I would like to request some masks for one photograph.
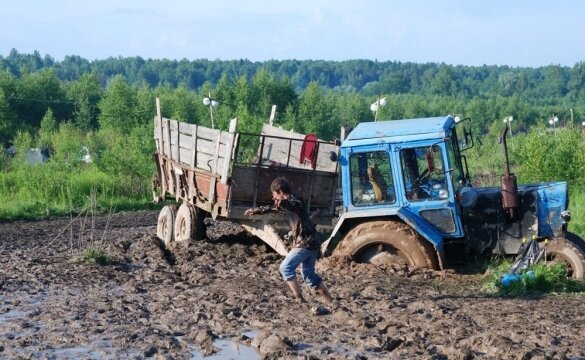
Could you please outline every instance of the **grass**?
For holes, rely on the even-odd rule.
[[[570,231],[578,235],[585,240],[585,187],[574,188],[570,188],[569,195],[570,197],[569,208],[571,212],[572,219],[569,223],[569,231]]]
[[[561,263],[551,264],[538,263],[531,268],[521,273],[515,281],[511,281],[508,286],[503,285],[501,279],[505,275],[512,265],[512,261],[507,259],[497,258],[492,261],[487,271],[488,275],[483,287],[486,292],[499,295],[512,297],[531,296],[549,293],[570,293],[585,292],[585,281],[567,278],[566,273],[566,265]]]
[[[20,166],[0,173],[0,219],[7,220],[33,220],[55,216],[61,216],[79,213],[91,199],[97,213],[106,213],[113,209],[127,211],[134,210],[156,208],[151,202],[151,196],[149,186],[149,179],[133,178],[123,174],[112,175],[104,173],[92,165],[87,165],[72,167],[57,163],[49,162],[45,164],[30,166]]]
[[[78,256],[73,259],[75,261],[79,261],[88,264],[94,264],[103,266],[111,264],[113,260],[111,256],[110,256],[102,249],[94,245],[92,245],[85,250]]]

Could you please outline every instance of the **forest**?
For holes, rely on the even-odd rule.
[[[328,61],[316,60],[273,60],[262,62],[238,60],[111,58],[91,61],[71,54],[60,61],[39,53],[23,54],[14,49],[6,56],[0,56],[0,143],[4,150],[0,152],[0,218],[41,217],[78,211],[90,201],[101,209],[130,209],[149,205],[149,181],[154,171],[152,129],[156,97],[161,99],[163,116],[211,127],[210,108],[201,102],[204,97],[211,97],[220,103],[213,110],[216,127],[226,130],[229,119],[238,117],[240,131],[256,132],[267,121],[272,105],[277,105],[276,125],[303,133],[316,133],[321,139],[334,140],[341,126],[352,126],[365,121],[416,118],[454,114],[472,118],[477,144],[467,157],[476,183],[494,185],[502,172],[503,153],[497,139],[507,118],[512,117],[511,161],[521,182],[564,180],[569,182],[574,197],[583,197],[582,183],[585,178],[585,146],[582,135],[582,123],[585,118],[585,61],[570,67],[555,65],[533,68],[501,66],[471,66],[367,60]],[[25,153],[31,148],[43,149],[52,156],[42,167],[27,164]],[[384,97],[387,103],[375,115],[370,109],[370,104]],[[585,209],[576,204],[572,210],[585,219]],[[87,155],[92,162],[82,161]],[[577,226],[582,232],[585,224]]]

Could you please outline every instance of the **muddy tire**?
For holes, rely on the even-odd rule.
[[[417,267],[435,269],[439,269],[438,259],[435,251],[431,244],[415,232],[407,225],[399,221],[390,220],[386,221],[375,221],[363,223],[356,226],[342,239],[333,255],[347,255],[357,262],[371,263],[377,265],[388,264],[407,265],[411,267]]]
[[[204,217],[204,212],[200,209],[194,206],[187,204],[182,204],[179,208],[175,222],[174,232],[176,241],[184,241],[189,239],[198,240],[205,238],[206,229],[203,221]]]
[[[567,238],[555,238],[548,242],[546,253],[546,262],[553,262],[560,261],[565,263],[568,271],[567,276],[578,279],[583,279],[585,274],[585,253],[583,250],[583,245],[577,241],[583,242],[583,240],[576,236],[574,236]]]
[[[173,241],[174,237],[174,227],[177,210],[176,205],[169,205],[163,207],[160,212],[158,217],[157,224],[157,237],[161,240],[166,244],[168,244]]]

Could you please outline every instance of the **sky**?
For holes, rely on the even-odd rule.
[[[77,55],[90,60],[139,56],[145,59],[197,59],[222,60],[245,59],[256,61],[297,59],[302,60],[336,60],[361,59],[423,63],[433,62],[455,65],[500,65],[531,67],[551,65],[573,66],[585,59],[585,1],[577,0],[348,0],[119,0],[0,0],[0,56],[6,57],[13,48],[20,53],[40,52],[41,56],[49,55],[60,62],[66,55]]]

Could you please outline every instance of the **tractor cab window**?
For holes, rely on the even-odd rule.
[[[352,203],[356,206],[364,206],[376,204],[395,203],[395,194],[392,173],[389,156],[386,151],[377,151],[373,152],[358,153],[350,155],[350,164],[352,193]]]
[[[412,148],[402,149],[400,152],[401,164],[405,190],[407,200],[412,201],[435,200],[441,200],[449,198],[448,188],[446,179],[445,162],[439,145]]]

